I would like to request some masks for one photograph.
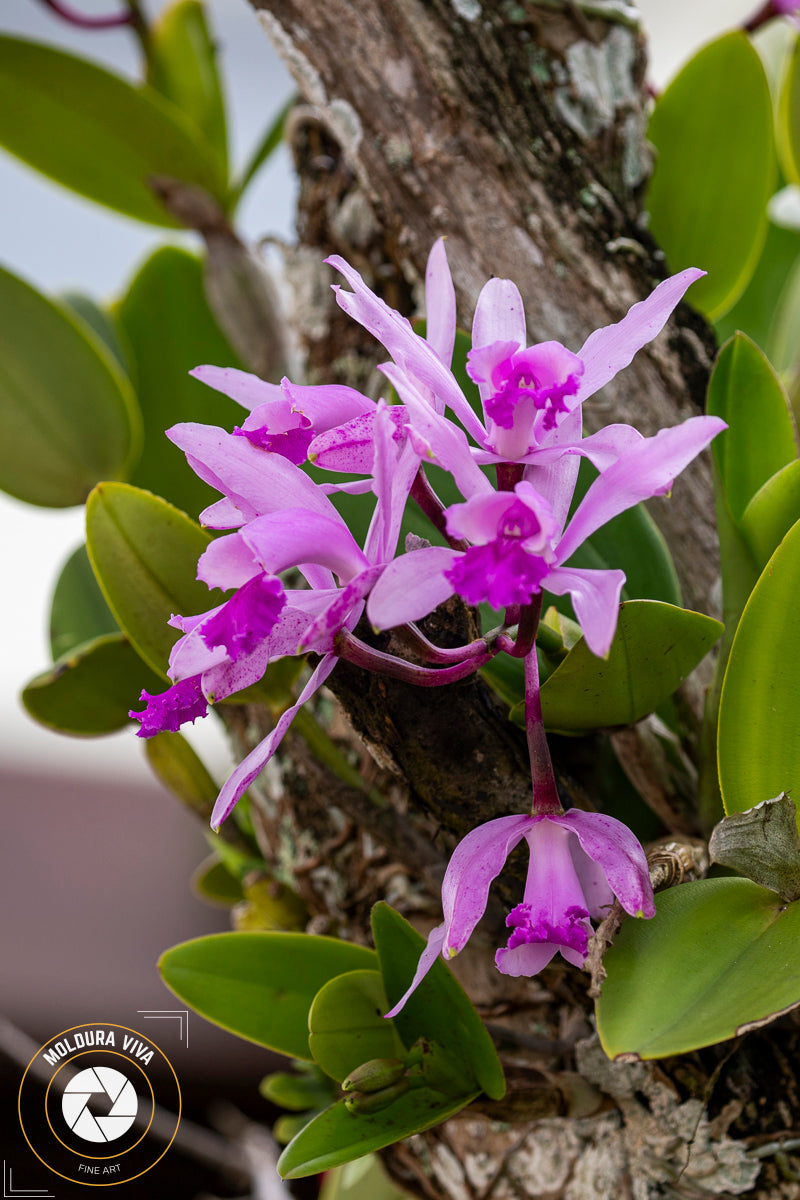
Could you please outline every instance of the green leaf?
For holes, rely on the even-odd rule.
[[[107,350],[83,322],[12,274],[0,269],[0,417],[4,434],[0,443],[0,488],[31,504],[60,507],[82,504],[97,481],[125,477],[139,448],[139,418],[132,389]]]
[[[406,1050],[398,1035],[393,1021],[383,1018],[389,1007],[380,971],[358,970],[339,975],[322,987],[315,997],[308,1015],[309,1045],[314,1061],[329,1075],[339,1083],[359,1066],[373,1059],[392,1058],[404,1059]]]
[[[370,1155],[335,1169],[325,1176],[319,1196],[319,1200],[409,1200],[409,1193],[399,1188],[387,1175],[378,1156]]]
[[[472,1073],[479,1088],[493,1099],[500,1099],[505,1093],[505,1079],[496,1051],[486,1028],[462,988],[440,957],[393,1020],[404,1045],[411,1047],[420,1036],[434,1041]],[[426,943],[424,938],[402,917],[382,901],[372,908],[372,929],[388,999],[392,1006],[398,1002],[409,986]]]
[[[725,419],[729,427],[713,440],[712,448],[734,521],[739,522],[746,507],[759,488],[779,470],[797,458],[795,432],[787,398],[778,378],[762,351],[745,334],[737,333],[720,350],[708,387],[707,412]]]
[[[200,899],[228,908],[242,901],[244,896],[240,882],[227,868],[221,859],[216,854],[212,854],[200,864],[193,874],[190,881],[192,890]]]
[[[111,318],[106,310],[100,307],[90,296],[74,291],[68,291],[61,294],[60,301],[82,320],[110,352],[122,371],[129,375],[129,364],[118,333]]]
[[[119,632],[119,628],[96,581],[88,556],[85,545],[81,545],[69,557],[60,572],[51,602],[49,635],[52,657],[54,661],[87,642],[101,635]]]
[[[302,1073],[292,1074],[285,1072],[276,1072],[264,1078],[259,1087],[260,1094],[277,1106],[295,1112],[306,1112],[310,1110],[320,1110],[328,1106],[333,1099],[337,1090],[332,1081],[324,1076],[315,1066],[310,1067],[302,1063]]]
[[[743,292],[758,263],[767,229],[766,205],[774,187],[775,169],[772,104],[764,68],[746,33],[736,31],[724,35],[701,49],[680,72],[656,102],[647,135],[657,150],[657,159],[647,198],[651,231],[664,250],[672,272],[696,265],[707,271],[707,276],[693,285],[689,301],[713,320],[722,315]]]
[[[29,714],[40,723],[60,732],[80,736],[97,736],[113,732],[130,723],[129,710],[137,707],[142,689],[159,691],[163,685],[160,678],[142,660],[122,633],[117,632],[94,639],[71,651],[51,668],[30,681],[22,692],[22,701]]]
[[[718,753],[720,783],[725,812],[742,812],[785,791],[794,796],[800,795],[800,738],[796,735],[800,718],[800,642],[793,617],[800,592],[800,521],[789,531],[767,564],[746,605],[734,639],[722,691],[719,716]]]
[[[451,1099],[425,1086],[408,1092],[396,1099],[389,1107],[369,1114],[351,1114],[341,1100],[315,1118],[296,1135],[283,1152],[278,1163],[278,1170],[283,1178],[299,1178],[325,1171],[358,1158],[445,1121],[473,1100],[477,1094]]]
[[[178,0],[163,11],[152,25],[148,61],[148,83],[193,121],[199,132],[216,154],[221,175],[227,176],[227,139],[225,106],[216,61],[216,45],[210,35],[202,4],[197,0]]]
[[[294,1058],[311,1060],[308,1038],[308,1013],[317,991],[333,977],[353,970],[377,968],[377,958],[374,951],[332,938],[304,934],[271,932],[258,933],[243,932],[217,934],[185,942],[165,952],[158,964],[164,983],[187,1005],[214,1023],[246,1039]]]
[[[720,345],[737,331],[743,331],[759,345],[779,372],[784,371],[794,360],[796,341],[792,344],[792,361],[786,361],[776,345],[774,327],[780,316],[776,316],[776,297],[780,297],[794,266],[800,259],[800,230],[788,228],[769,222],[765,244],[757,267],[745,291],[732,309],[722,316],[715,327]],[[778,301],[778,312],[783,307]]]
[[[240,177],[232,188],[232,201],[233,205],[237,204],[249,184],[282,141],[287,117],[296,102],[294,95],[282,108],[273,122],[266,131],[261,141],[256,147],[251,156]]]
[[[226,182],[213,155],[198,139],[190,121],[152,88],[136,87],[88,61],[67,54],[50,46],[0,35],[0,145],[47,176],[86,197],[129,216],[158,226],[179,227],[181,223],[168,212],[153,190],[152,179],[169,179],[201,188],[224,204]]]
[[[797,329],[800,316],[800,262],[795,261],[789,272],[785,283],[776,300],[773,295],[770,310],[772,316],[769,348],[771,357],[777,368],[787,375],[796,370],[798,363]]]
[[[792,39],[780,88],[777,116],[777,147],[781,168],[788,182],[800,185],[800,43],[796,37]]]
[[[740,529],[751,550],[759,569],[763,569],[780,542],[800,516],[800,460],[795,460],[776,473],[755,493],[741,517]]]
[[[93,568],[111,610],[142,658],[165,677],[170,648],[181,634],[167,624],[171,614],[192,615],[209,609],[209,589],[196,580],[197,560],[211,540],[190,518],[160,498],[126,484],[109,483],[96,486],[87,503],[87,546]]]
[[[732,1038],[800,1003],[800,959],[796,953],[800,931],[800,903],[785,905],[777,895],[747,880],[727,878],[684,884],[656,896],[657,914],[652,920],[626,921],[603,961],[608,973],[597,1008],[598,1033],[605,1052],[612,1059],[624,1054],[644,1059],[667,1057]]]
[[[164,430],[179,422],[191,421],[230,428],[240,423],[246,412],[236,402],[190,376],[189,370],[203,364],[239,366],[238,360],[210,312],[203,290],[203,267],[199,259],[177,247],[163,246],[145,261],[116,308],[115,316],[131,350],[144,426],[143,452],[130,481],[159,495],[194,516],[219,496],[192,471],[184,454],[166,438]]]
[[[697,665],[722,633],[722,625],[710,617],[660,602],[640,600],[627,602],[620,607],[617,630],[607,659],[595,657],[582,638],[542,686],[541,699],[545,725],[551,730],[570,732],[634,723],[650,712],[675,691],[682,681]],[[525,721],[519,704],[510,714],[513,720]]]

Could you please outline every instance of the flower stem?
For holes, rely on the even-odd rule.
[[[336,655],[360,667],[423,687],[438,687],[463,679],[474,673],[494,656],[488,649],[450,667],[432,668],[417,666],[367,645],[346,630],[342,630],[336,635],[334,646]]]
[[[534,644],[524,661],[525,675],[525,706],[526,732],[530,758],[533,793],[531,816],[563,812],[559,798],[542,716],[538,670],[537,652]]]
[[[751,34],[755,32],[762,26],[774,18],[789,14],[799,5],[777,3],[773,0],[766,0],[741,26],[742,30]]]
[[[43,3],[59,16],[69,23],[84,29],[100,30],[113,28],[128,24],[134,24],[134,15],[129,11],[106,16],[87,15],[73,9],[61,0],[43,0]]]
[[[423,513],[446,540],[452,549],[464,551],[468,548],[468,543],[460,539],[455,539],[448,533],[444,511],[444,507],[429,482],[422,466],[420,466],[411,487],[410,496],[417,504]]]
[[[457,647],[440,647],[430,641],[414,623],[408,623],[395,629],[395,635],[421,655],[428,663],[453,664],[487,653],[488,643],[485,637]]]

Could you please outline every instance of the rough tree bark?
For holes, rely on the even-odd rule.
[[[479,289],[491,274],[514,278],[524,295],[531,341],[556,338],[577,350],[591,329],[617,320],[666,273],[662,254],[640,220],[641,193],[650,165],[644,130],[647,101],[644,41],[629,3],[618,0],[251,0],[296,80],[302,98],[289,123],[301,185],[297,245],[284,249],[309,378],[374,388],[378,349],[332,303],[323,255],[339,251],[398,309],[414,313],[430,244],[445,233],[463,324],[468,325]],[[556,966],[534,980],[510,981],[493,971],[487,943],[469,948],[457,961],[458,972],[495,1034],[511,1084],[507,1103],[468,1113],[385,1154],[390,1169],[415,1195],[443,1200],[526,1200],[530,1197],[698,1197],[747,1194],[764,1199],[799,1195],[793,1164],[762,1167],[752,1150],[800,1124],[791,1062],[796,1026],[785,1018],[789,1058],[772,1031],[663,1065],[608,1064],[592,1033],[584,975]],[[454,839],[480,820],[527,808],[530,783],[523,745],[495,697],[480,680],[422,691],[339,664],[330,684],[349,718],[325,716],[331,733],[354,762],[371,794],[320,765],[300,736],[290,737],[278,767],[261,782],[257,812],[264,853],[287,864],[310,912],[310,928],[364,938],[370,902],[383,896],[430,927],[439,911],[437,883]],[[681,306],[666,332],[586,409],[589,424],[628,421],[647,433],[681,420],[700,409],[715,343],[707,326],[688,306]],[[711,612],[716,569],[708,463],[700,462],[654,510],[676,558],[687,604]],[[598,738],[557,748],[560,783],[573,802],[592,805],[595,754],[608,752]],[[438,638],[461,641],[473,615],[454,602],[433,616]],[[232,732],[242,752],[264,731],[265,714],[252,708],[231,715]],[[667,830],[693,832],[678,788],[662,798]],[[765,1111],[759,1097],[777,1087],[785,1098]],[[514,868],[497,893],[514,904]],[[488,915],[485,937],[503,921],[499,908]],[[374,756],[353,739],[354,726]]]

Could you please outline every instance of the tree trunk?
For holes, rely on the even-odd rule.
[[[392,305],[411,315],[417,310],[427,255],[435,238],[445,234],[462,324],[468,326],[477,294],[489,275],[512,277],[523,293],[531,342],[554,338],[576,351],[594,328],[617,320],[667,272],[662,255],[640,220],[640,197],[648,172],[644,42],[624,0],[502,0],[251,0],[296,80],[302,99],[290,118],[290,134],[301,183],[297,245],[284,250],[310,381],[345,382],[374,393],[379,348],[333,303],[323,256],[343,254]],[[512,980],[495,973],[488,942],[504,915],[491,909],[479,941],[456,960],[456,971],[491,1026],[510,1081],[508,1101],[466,1113],[385,1153],[389,1170],[417,1196],[449,1200],[624,1197],[790,1196],[775,1169],[748,1155],[752,1147],[797,1124],[800,1107],[786,1058],[773,1045],[772,1031],[664,1064],[609,1064],[592,1033],[585,975],[555,966],[533,980]],[[285,858],[288,845],[314,930],[365,938],[369,904],[384,896],[428,929],[441,912],[437,885],[453,841],[482,820],[528,807],[530,782],[523,740],[488,687],[477,678],[442,689],[416,689],[339,663],[329,685],[375,758],[372,763],[338,716],[329,732],[355,756],[374,799],[320,764],[296,735],[281,760],[283,777],[258,786],[264,852]],[[625,420],[647,434],[701,410],[715,342],[699,315],[682,304],[664,332],[585,408],[589,427]],[[654,502],[651,510],[671,543],[688,606],[710,612],[717,570],[708,461],[683,474],[671,499]],[[559,784],[573,801],[591,806],[601,738],[556,747]],[[458,601],[433,615],[439,637],[463,641],[473,615]],[[231,723],[241,752],[264,730],[264,713],[249,708]],[[519,898],[513,866],[497,893],[506,904]],[[776,1086],[787,1098],[764,1113],[758,1096]],[[673,831],[692,832],[685,808],[667,823]],[[785,1018],[792,1049],[798,1027]]]

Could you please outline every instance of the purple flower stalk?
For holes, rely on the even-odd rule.
[[[504,867],[508,855],[523,838],[527,841],[530,858],[523,899],[509,914],[506,924],[512,930],[506,946],[497,950],[494,963],[501,972],[510,976],[533,975],[547,966],[557,952],[578,968],[585,963],[592,921],[606,916],[615,895],[629,915],[652,918],[655,909],[646,858],[635,836],[620,822],[607,815],[573,810],[537,815],[499,817],[472,830],[456,847],[446,870],[442,891],[444,923],[432,930],[409,989],[386,1016],[396,1016],[440,955],[449,960],[463,949],[486,908],[490,885]]]

